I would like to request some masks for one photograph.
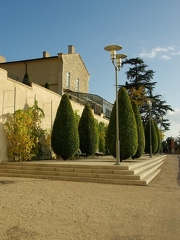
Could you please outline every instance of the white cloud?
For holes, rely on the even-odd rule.
[[[170,60],[171,58],[171,57],[166,55],[162,55],[161,58],[162,59],[166,60]]]
[[[141,52],[140,57],[149,58],[153,58],[158,57],[164,60],[170,60],[171,58],[168,54],[172,55],[176,55],[180,54],[180,52],[174,52],[175,50],[175,46],[171,45],[173,46],[167,46],[166,48],[162,47],[159,46],[152,49],[153,50],[148,51],[145,49],[143,49],[142,54]],[[167,53],[166,55],[162,54],[166,52]]]
[[[180,51],[176,52],[172,52],[171,55],[180,55]]]

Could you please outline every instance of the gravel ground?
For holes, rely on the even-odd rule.
[[[3,240],[157,240],[180,240],[180,170],[179,159],[177,155],[168,155],[161,167],[161,172],[152,181],[148,186],[131,186],[90,183],[69,182],[33,179],[21,178],[10,178],[0,177],[0,239]]]

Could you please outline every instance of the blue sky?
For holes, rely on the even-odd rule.
[[[175,111],[167,114],[167,118],[171,121],[171,130],[166,132],[165,137],[171,136],[175,137],[179,135],[180,127],[180,39],[180,13],[179,15],[180,4],[180,0],[125,0],[93,0],[89,1],[83,0],[33,0],[29,1],[21,0],[7,0],[1,2],[0,13],[1,18],[0,25],[1,36],[0,41],[0,55],[6,57],[7,61],[12,61],[42,57],[42,51],[48,51],[52,57],[61,52],[67,53],[67,45],[75,45],[76,52],[80,54],[90,74],[89,92],[99,95],[113,103],[115,99],[115,77],[114,68],[111,62],[108,52],[104,51],[105,46],[111,44],[122,45],[122,50],[118,52],[128,54],[128,58],[141,57],[151,70],[155,71],[155,75],[153,81],[157,82],[155,89],[155,94],[160,94],[163,98]],[[119,72],[118,81],[119,84],[124,84],[126,80],[125,72],[129,69],[125,67]]]

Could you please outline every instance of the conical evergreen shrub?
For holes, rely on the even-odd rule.
[[[56,154],[62,157],[63,161],[64,160],[71,158],[74,154],[75,155],[78,150],[79,146],[79,139],[77,126],[75,121],[74,112],[71,105],[69,98],[67,94],[64,94],[61,100],[58,108],[57,111],[53,126],[51,140],[51,145],[54,152]]]
[[[161,149],[161,139],[159,129],[157,124],[154,120],[154,124],[157,136],[158,144],[157,150],[156,153],[159,153]]]
[[[127,90],[123,87],[121,87],[118,94],[119,112],[119,128],[120,150],[120,157],[121,161],[129,158],[135,155],[138,146],[138,142],[137,127],[135,118],[130,99],[128,95]],[[107,132],[106,140],[107,146],[108,149],[113,156],[116,157],[116,101],[113,106],[112,112],[111,114]]]
[[[134,159],[139,158],[140,158],[144,152],[145,146],[145,141],[144,128],[143,126],[141,117],[137,103],[134,101],[132,101],[132,105],[136,121],[137,125],[138,142],[138,147],[135,155],[131,157]]]
[[[23,81],[22,83],[27,84],[25,85],[31,86],[31,82],[29,80],[29,76],[27,72],[26,72],[24,76]]]
[[[85,106],[80,119],[78,128],[80,143],[80,147],[81,151],[86,153],[87,157],[89,155],[94,155],[95,152],[97,147],[97,130],[95,120],[92,111],[91,107],[87,104]]]
[[[45,84],[45,88],[48,89],[50,88],[49,83],[47,81]]]
[[[151,138],[152,144],[151,142],[152,146],[152,154],[153,154],[157,151],[158,147],[158,140],[156,130],[154,125],[154,121],[151,119],[150,118],[146,126],[145,131],[145,151],[146,153],[150,153],[150,120],[151,122]]]

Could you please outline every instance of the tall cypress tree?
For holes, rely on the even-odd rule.
[[[159,129],[157,124],[154,120],[154,124],[157,136],[158,145],[156,153],[159,153],[161,149],[161,139]]]
[[[95,152],[97,147],[97,130],[95,120],[92,111],[91,107],[87,104],[85,106],[80,119],[78,127],[80,143],[80,147],[81,151],[86,153],[87,157],[89,155],[94,155]]]
[[[132,105],[136,120],[137,125],[138,141],[138,147],[135,155],[132,157],[133,159],[141,157],[144,152],[145,144],[145,139],[144,130],[142,122],[142,120],[139,110],[138,106],[136,102],[132,101]]]
[[[65,160],[71,158],[77,151],[79,147],[79,139],[77,126],[75,121],[74,112],[71,105],[69,98],[67,94],[63,94],[63,95],[58,108],[57,111],[53,126],[51,140],[51,145],[53,150],[57,155],[61,156],[63,160]]]
[[[128,95],[127,90],[123,87],[121,87],[118,94],[118,99],[119,107],[118,111],[119,113],[119,128],[120,150],[120,159],[121,161],[129,158],[135,155],[138,146],[138,142],[137,127],[135,118],[130,99]],[[111,114],[107,132],[106,141],[108,149],[113,156],[116,157],[116,101],[113,106],[112,112]]]
[[[151,122],[151,140],[152,150],[152,154],[153,154],[157,151],[158,147],[158,142],[157,133],[154,125],[154,121],[151,119],[150,118],[146,126],[145,131],[145,151],[146,153],[150,153],[150,120]]]

